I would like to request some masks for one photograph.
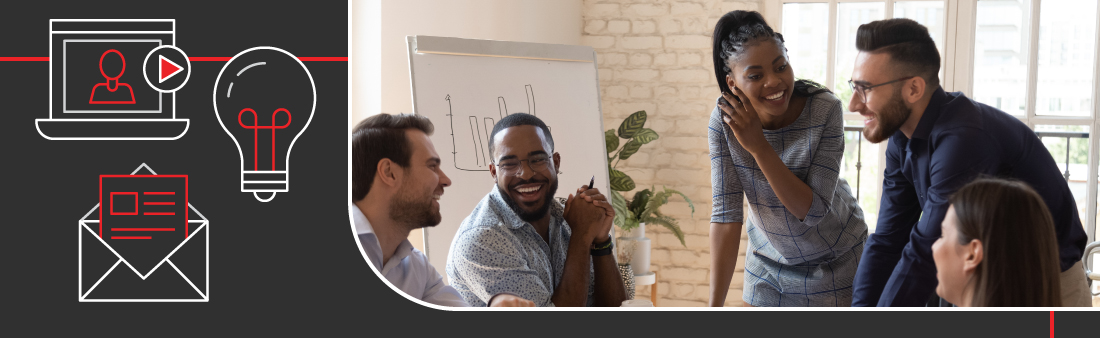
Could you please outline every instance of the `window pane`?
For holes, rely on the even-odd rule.
[[[1093,74],[1097,4],[1097,0],[1043,0],[1040,5],[1040,23],[1038,49],[1038,73],[1036,115],[1049,115],[1088,116],[1092,109],[1093,90],[1092,81]]]
[[[928,28],[930,34],[934,41],[941,58],[941,65],[939,75],[941,85],[944,81],[944,47],[943,43],[945,27],[944,1],[895,1],[894,18],[906,18],[914,20]]]
[[[844,133],[845,147],[839,177],[846,180],[853,193],[857,198],[857,202],[862,210],[869,232],[873,233],[876,227],[879,208],[883,167],[880,168],[881,147],[866,140],[862,133],[862,120],[846,122],[847,127]]]
[[[1075,200],[1082,225],[1087,225],[1087,192],[1088,158],[1089,147],[1088,140],[1089,127],[1077,125],[1036,125],[1035,130],[1058,166],[1060,172],[1066,177]]]
[[[1025,99],[1027,95],[1027,79],[1030,5],[1030,0],[980,0],[977,4],[977,20],[975,36],[974,65],[974,98],[978,101],[1000,109],[1008,113],[1021,116],[1025,115]]]
[[[857,51],[855,47],[856,30],[862,24],[884,19],[885,7],[885,2],[858,2],[854,3],[838,3],[836,63],[835,72],[835,81],[832,88],[846,108],[853,93],[847,83],[851,76]]]
[[[805,4],[789,3],[783,6],[782,30],[792,67],[797,78],[811,80],[825,85],[826,80],[827,54],[822,52],[828,50],[828,31],[822,27],[827,27],[829,20],[829,5],[825,3],[809,3]]]

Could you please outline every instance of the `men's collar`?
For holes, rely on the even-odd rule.
[[[374,243],[360,243],[365,247],[369,245],[376,247],[377,258],[370,257],[371,259],[380,261],[384,255],[381,252],[381,247],[373,228],[366,216],[355,204],[351,205],[352,211],[353,223],[356,228],[357,235],[371,234]],[[404,258],[409,256],[414,248],[409,240],[406,237],[398,246],[393,256],[391,256],[389,261],[385,262],[373,262],[381,274],[385,275],[403,260]]]
[[[355,225],[357,234],[372,234],[374,233],[373,229],[365,215],[354,203],[350,205],[352,210],[353,224]]]
[[[944,103],[946,102],[947,98],[945,91],[938,86],[931,98],[929,103],[925,110],[913,133],[911,138],[927,139],[940,115]]]
[[[495,209],[500,210],[501,215],[501,219],[506,227],[513,229],[518,229],[530,223],[522,220],[508,204],[504,201],[504,197],[500,195],[500,190],[495,184],[490,193],[490,200],[494,205]],[[563,214],[563,209],[561,204],[557,202],[556,197],[547,202],[551,203],[550,214],[552,223],[556,219],[561,219]]]

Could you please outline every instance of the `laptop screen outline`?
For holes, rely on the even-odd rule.
[[[50,119],[175,119],[175,106],[174,93],[155,92],[158,97],[157,109],[121,109],[97,110],[69,109],[66,68],[68,63],[66,59],[66,48],[70,43],[81,42],[123,43],[128,42],[157,42],[158,46],[173,45],[175,37],[174,28],[175,24],[174,19],[134,20],[128,19],[112,20],[89,19],[85,20],[52,19],[50,34]],[[141,74],[145,55],[128,55],[126,62],[126,71]],[[147,28],[149,24],[170,24],[172,29],[142,30],[138,27]],[[148,86],[143,79],[139,81],[131,81],[133,86]],[[105,24],[114,25],[108,30],[98,30]],[[58,30],[59,23],[65,26],[64,30]]]

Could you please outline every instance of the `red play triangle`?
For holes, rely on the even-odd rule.
[[[162,83],[173,76],[183,71],[183,68],[177,64],[169,60],[162,55],[159,56],[160,62],[160,74],[159,83]]]

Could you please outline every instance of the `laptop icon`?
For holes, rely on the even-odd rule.
[[[91,19],[74,20],[66,19],[50,19],[50,117],[36,119],[36,127],[43,137],[50,140],[174,140],[183,136],[189,128],[189,119],[176,118],[175,92],[161,92],[148,84],[143,73],[143,61],[152,50],[162,45],[174,45],[175,19],[139,20],[127,19],[113,20]]]

